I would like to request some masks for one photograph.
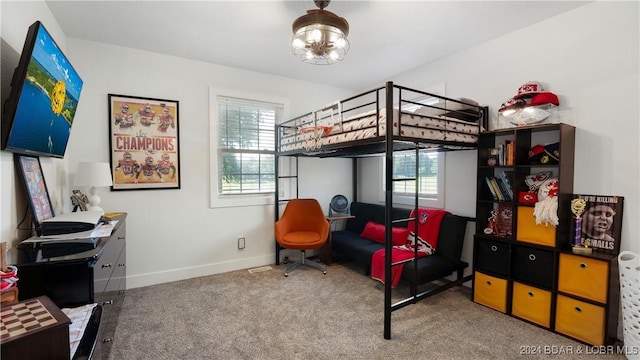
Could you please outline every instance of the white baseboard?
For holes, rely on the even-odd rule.
[[[170,282],[211,275],[232,271],[245,269],[272,264],[274,263],[275,254],[217,263],[184,268],[173,269],[159,272],[135,275],[131,275],[127,274],[126,281],[126,288],[130,289]]]

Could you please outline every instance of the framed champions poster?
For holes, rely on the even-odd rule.
[[[109,94],[110,153],[111,167],[113,178],[113,190],[168,189],[180,189],[179,126],[179,101]]]
[[[617,253],[620,251],[621,232],[623,211],[623,202],[624,198],[620,196],[586,195],[574,194],[571,201],[571,210],[574,222],[573,241],[573,246],[579,246]]]

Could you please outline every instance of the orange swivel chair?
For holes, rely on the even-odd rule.
[[[292,263],[285,268],[284,275],[287,276],[289,271],[301,265],[307,265],[318,268],[326,275],[326,268],[324,264],[314,261],[305,262],[306,258],[305,251],[315,249],[322,247],[325,243],[329,234],[330,226],[318,201],[314,199],[291,199],[287,204],[281,218],[275,224],[275,236],[276,240],[281,247],[301,251],[301,258],[297,261]],[[284,263],[286,264],[288,259],[286,257]]]

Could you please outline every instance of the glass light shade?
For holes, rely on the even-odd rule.
[[[349,43],[347,37],[349,29],[348,21],[330,12],[322,10],[310,10],[304,15],[295,20],[292,27],[293,28],[292,51],[301,61],[314,64],[326,65],[342,61],[349,49]]]

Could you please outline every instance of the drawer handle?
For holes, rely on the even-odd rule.
[[[104,268],[108,268],[112,267],[112,264],[110,263],[108,264],[104,264],[100,267]]]
[[[497,247],[496,245],[492,245],[491,248],[492,251],[496,252],[498,248]]]
[[[529,297],[534,297],[534,293],[531,291],[529,291],[528,294]]]
[[[492,285],[491,281],[487,280],[486,283],[489,287],[490,286]]]
[[[528,258],[530,259],[528,260],[534,261],[536,260],[536,256],[533,254],[529,254]]]
[[[587,264],[585,263],[580,263],[579,267],[583,269],[587,268]]]
[[[111,305],[113,304],[113,300],[110,300],[102,302],[102,305]]]
[[[105,338],[104,340],[103,338],[103,343],[109,343],[113,341],[113,339],[111,338]]]
[[[124,236],[120,236],[119,235],[118,240],[123,240],[126,238]]]
[[[581,313],[582,311],[581,307],[577,306],[576,305],[575,310],[577,313]]]

